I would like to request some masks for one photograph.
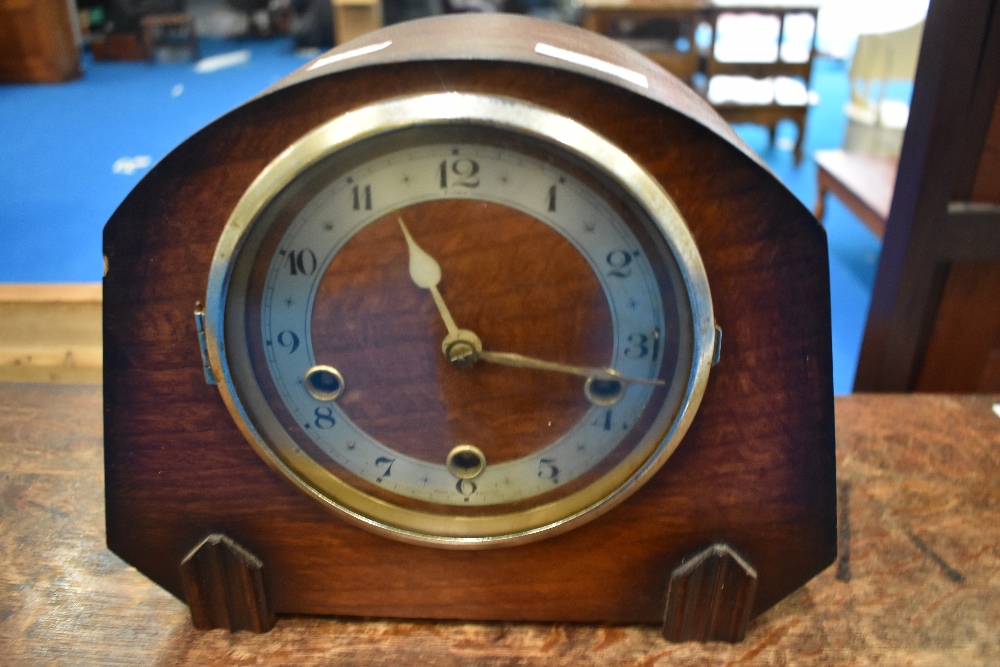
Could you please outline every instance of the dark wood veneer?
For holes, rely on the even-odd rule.
[[[527,46],[542,38],[620,63],[619,47],[574,29],[510,17],[463,17],[421,25],[427,45],[439,43],[439,59],[388,63],[357,58],[352,69],[300,74],[204,128],[158,164],[127,198],[105,228],[104,248],[109,268],[104,282],[106,495],[108,547],[178,597],[183,595],[179,564],[208,534],[224,533],[263,561],[268,598],[278,613],[448,618],[662,623],[668,579],[682,558],[720,541],[734,547],[758,573],[753,615],[764,611],[833,561],[836,547],[836,503],[828,272],[825,235],[810,213],[735,139],[707,106],[697,106],[674,80],[641,59],[626,63],[650,77],[650,89],[635,89],[534,54]],[[453,551],[403,544],[363,530],[328,512],[280,478],[255,454],[233,423],[216,389],[204,381],[193,309],[202,300],[217,238],[237,201],[263,167],[297,138],[329,118],[381,98],[441,90],[470,91],[527,99],[573,117],[624,149],[661,182],[689,224],[706,266],[717,321],[725,331],[721,362],[712,372],[701,409],[675,455],[640,491],[608,514],[569,533],[528,545],[481,551]],[[511,36],[509,49],[524,47],[524,57],[466,54],[482,25]]]

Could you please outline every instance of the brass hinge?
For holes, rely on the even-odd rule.
[[[719,363],[721,357],[722,335],[722,328],[715,324],[715,330],[714,349],[712,363],[713,368]]]
[[[207,342],[204,324],[205,315],[200,303],[198,301],[194,314],[205,377],[207,383],[211,385],[217,385],[216,379],[209,363],[207,347]]]

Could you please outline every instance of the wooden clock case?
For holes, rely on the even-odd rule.
[[[633,51],[576,28],[522,17],[465,15],[405,23],[357,39],[316,62],[204,128],[159,162],[119,207],[104,230],[104,383],[107,537],[109,548],[190,606],[197,626],[268,629],[275,613],[421,618],[665,624],[668,638],[740,639],[748,619],[767,609],[833,562],[836,549],[836,503],[828,258],[825,234],[816,221],[717,115],[681,83]],[[345,522],[280,478],[256,455],[231,419],[216,387],[207,385],[193,311],[203,299],[216,241],[234,206],[260,171],[293,141],[330,118],[383,98],[439,91],[468,91],[525,99],[576,119],[618,145],[663,184],[689,225],[708,273],[716,320],[724,332],[720,362],[712,371],[701,406],[680,448],[642,489],[607,514],[570,532],[529,544],[483,550],[446,550],[395,541]]]

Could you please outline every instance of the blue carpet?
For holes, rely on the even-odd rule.
[[[202,56],[247,49],[252,53],[249,63],[207,74],[196,73],[190,64],[107,63],[84,57],[84,78],[59,85],[0,85],[0,229],[5,241],[0,247],[0,282],[58,282],[99,281],[102,274],[101,231],[103,224],[151,165],[205,124],[269,86],[304,63],[287,39],[255,40],[202,39]],[[881,243],[848,211],[831,197],[826,216],[831,262],[835,392],[850,393]],[[813,84],[820,101],[810,112],[804,152],[841,146],[844,124],[842,108],[849,91],[844,63],[820,58],[814,66]],[[787,187],[811,209],[815,196],[815,166],[808,158],[796,168],[790,149],[796,129],[789,123],[779,127],[777,146],[769,146],[767,131],[755,126],[738,126],[737,131],[767,162]]]
[[[97,62],[85,55],[83,79],[59,85],[1,85],[0,90],[0,224],[5,242],[0,249],[0,282],[53,282],[100,281],[102,274],[101,228],[149,166],[127,173],[113,173],[118,159],[148,156],[154,164],[184,139],[215,118],[261,91],[304,63],[306,58],[294,56],[289,40],[233,41],[204,39],[202,45],[203,56],[247,48],[253,53],[249,63],[208,74],[197,74],[190,63],[158,65],[142,62],[115,63]]]

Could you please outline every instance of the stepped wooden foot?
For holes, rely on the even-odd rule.
[[[663,635],[668,641],[714,641],[737,642],[743,639],[749,622],[757,586],[757,571],[725,543],[717,543],[687,559],[673,571],[668,588],[664,618]]]
[[[231,631],[248,630],[259,633],[267,632],[275,624],[275,616],[266,594],[263,577],[263,562],[247,550],[225,535],[213,534],[208,537],[187,555],[181,564],[182,582],[185,600],[190,607],[193,625],[198,629],[227,629]]]

